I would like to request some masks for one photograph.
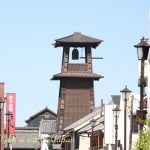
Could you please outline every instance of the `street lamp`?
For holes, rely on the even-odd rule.
[[[3,150],[4,148],[4,105],[5,101],[1,99],[1,96],[0,98],[0,150]]]
[[[143,110],[144,94],[144,87],[146,87],[146,81],[144,77],[144,61],[147,60],[150,46],[147,42],[148,39],[146,39],[143,37],[140,42],[141,43],[139,43],[136,45],[133,46],[137,48],[138,60],[142,61],[141,62],[141,72],[139,81],[138,85],[140,88],[140,110],[137,110],[137,114],[136,114],[139,119],[139,123],[140,127],[139,126],[140,132],[143,130],[143,120],[147,119],[146,118],[146,115],[147,111],[145,110]]]
[[[92,129],[91,144],[92,150],[93,150],[93,145],[94,147],[93,142],[93,133],[96,122],[96,120],[92,119],[90,122]]]
[[[132,91],[130,91],[127,87],[126,85],[124,89],[120,91],[122,94],[122,98],[124,101],[124,150],[126,150],[126,125],[127,119],[126,121],[127,111],[127,101],[129,100],[130,94]]]
[[[115,129],[115,150],[117,150],[117,145],[119,144],[117,144],[118,130],[118,123],[117,123],[120,111],[121,110],[117,107],[113,109],[113,111],[112,109],[115,120],[115,127],[114,125]]]
[[[10,148],[9,146],[9,142],[10,130],[10,124],[11,126],[10,122],[13,116],[11,112],[10,114],[9,110],[6,114],[7,124],[7,150],[11,149]]]

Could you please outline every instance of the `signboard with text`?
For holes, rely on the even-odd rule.
[[[10,135],[14,135],[15,133],[15,122],[16,108],[16,94],[14,93],[6,93],[6,133]]]

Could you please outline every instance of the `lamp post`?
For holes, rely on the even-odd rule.
[[[115,127],[114,125],[115,129],[115,150],[117,150],[117,145],[119,144],[117,144],[118,130],[118,119],[120,111],[121,110],[117,107],[112,110],[113,112],[113,113],[115,120]]]
[[[140,42],[141,43],[139,43],[136,45],[133,46],[137,48],[138,60],[141,61],[141,69],[140,78],[138,84],[138,85],[140,88],[140,110],[137,110],[137,117],[138,117],[140,121],[139,122],[139,126],[140,134],[143,129],[143,120],[147,119],[146,118],[146,115],[147,111],[145,110],[143,110],[144,94],[144,87],[146,87],[146,81],[144,77],[144,61],[147,60],[150,46],[147,42],[147,41],[148,40],[143,37]]]
[[[90,122],[92,129],[91,144],[92,150],[93,150],[93,145],[94,147],[93,142],[93,133],[96,122],[96,120],[92,119]]]
[[[127,119],[126,121],[127,111],[127,102],[129,99],[130,93],[133,91],[130,91],[127,87],[127,85],[123,90],[119,91],[122,93],[122,98],[124,101],[124,150],[126,150],[126,125]]]
[[[8,111],[6,114],[7,128],[7,150],[11,149],[10,148],[9,146],[9,142],[10,130],[10,122],[12,118],[12,114]]]
[[[4,105],[5,101],[0,98],[0,150],[3,150],[4,148]]]

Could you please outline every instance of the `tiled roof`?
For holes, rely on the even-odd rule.
[[[84,35],[79,32],[75,32],[75,33],[69,36],[68,36],[58,39],[54,40],[57,42],[53,45],[55,45],[55,47],[64,46],[66,45],[76,47],[83,47],[89,45],[94,48],[96,48],[102,41],[102,40],[91,37]]]
[[[94,121],[96,121],[95,128],[94,126],[93,131],[103,130],[104,128],[104,117],[102,117],[98,118],[97,120]],[[90,122],[89,123],[89,124],[77,131],[80,133],[83,133],[84,131],[88,132],[92,132],[92,128]]]
[[[58,115],[47,107],[44,108],[44,109],[31,116],[30,117],[30,118],[25,121],[27,123],[34,118],[39,115],[46,111],[50,112],[51,113],[55,116],[56,116]]]
[[[74,128],[86,122],[87,121],[91,121],[89,120],[93,118],[97,115],[100,115],[100,111],[101,111],[99,107],[97,107],[93,112],[87,115],[74,123],[63,129],[65,130],[66,130],[66,131]],[[100,120],[103,121],[104,119],[104,117],[100,117]]]
[[[52,80],[58,80],[62,78],[70,78],[68,77],[73,78],[84,78],[82,77],[87,78],[91,78],[95,80],[100,80],[98,79],[103,78],[103,76],[95,74],[96,73],[82,72],[66,72],[64,73],[60,73],[53,76]]]
[[[51,134],[55,132],[56,125],[56,121],[54,120],[42,120],[40,123],[40,128],[39,126],[40,134]]]
[[[16,135],[15,133],[16,139],[12,144],[12,149],[35,149],[40,148],[39,136],[39,132],[37,128],[20,128],[18,129],[20,130],[16,129]],[[7,138],[4,139],[6,139],[5,144],[5,148],[7,145]]]

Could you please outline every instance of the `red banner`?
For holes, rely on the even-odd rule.
[[[15,134],[15,122],[16,108],[16,94],[14,93],[6,93],[6,132],[8,136],[8,134],[10,135]]]

